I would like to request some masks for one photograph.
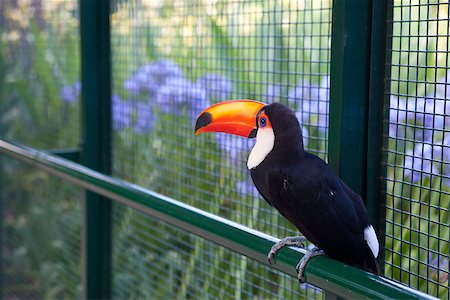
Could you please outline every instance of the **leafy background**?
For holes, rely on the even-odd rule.
[[[303,128],[304,140],[308,150],[327,160],[331,8],[331,1],[117,1],[112,2],[111,27],[112,59],[113,175],[277,237],[296,234],[295,228],[283,219],[258,196],[245,169],[247,155],[254,142],[226,135],[193,136],[195,117],[205,107],[220,100],[242,98],[282,102],[294,109]],[[440,298],[449,298],[448,263],[450,176],[450,93],[448,4],[393,1],[391,60],[387,64],[392,73],[386,93],[384,147],[386,174],[386,196],[385,275]],[[42,149],[77,148],[80,142],[80,82],[79,19],[77,2],[66,0],[10,0],[0,3],[0,135]],[[296,280],[204,240],[140,214],[119,204],[113,204],[113,294],[115,298],[299,298],[323,298],[323,292],[310,285],[298,285]],[[3,235],[2,253],[3,295],[7,298],[80,298],[80,201],[83,192],[66,183],[1,156]]]

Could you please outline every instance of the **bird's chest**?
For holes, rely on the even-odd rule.
[[[284,216],[294,224],[299,225],[299,220],[293,220],[300,217],[306,221],[312,215],[317,215],[318,212],[322,213],[318,199],[321,189],[314,182],[301,165],[292,162],[288,165],[272,164],[261,164],[256,168],[251,170],[251,176],[257,189],[268,203],[275,208]]]
[[[288,203],[283,203],[286,199],[285,194],[290,188],[290,181],[289,177],[283,170],[280,166],[262,165],[250,170],[251,176],[254,183],[259,192],[270,205],[273,206],[279,210],[283,210],[284,206]]]
[[[272,204],[269,200],[269,188],[266,181],[266,172],[260,168],[258,167],[259,168],[254,168],[250,170],[250,174],[254,184],[258,191],[269,204],[272,205]]]

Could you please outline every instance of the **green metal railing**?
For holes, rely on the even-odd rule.
[[[78,164],[38,150],[0,139],[0,153],[22,161],[33,167],[47,172],[79,186],[102,197],[102,202],[108,199],[119,202],[131,208],[183,229],[196,235],[249,257],[264,264],[268,264],[266,257],[267,251],[278,239],[249,228],[166,197],[127,182],[100,173]],[[391,281],[343,264],[325,257],[317,257],[309,263],[305,274],[308,282],[344,298],[411,299],[434,299],[432,297]],[[295,276],[295,265],[305,252],[290,248],[280,252],[278,261],[274,268],[287,274]],[[87,257],[93,253],[86,252]]]

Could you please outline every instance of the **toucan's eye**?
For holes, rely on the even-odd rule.
[[[259,122],[259,126],[263,128],[264,127],[266,126],[267,122],[266,118],[265,117],[261,117],[263,118],[260,118]]]

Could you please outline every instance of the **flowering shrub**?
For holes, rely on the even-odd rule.
[[[259,194],[242,168],[254,141],[222,134],[194,138],[193,127],[197,113],[213,103],[231,98],[248,98],[268,102],[283,102],[293,108],[302,126],[304,142],[308,150],[325,157],[328,139],[330,77],[329,72],[331,20],[331,2],[312,1],[208,2],[203,14],[191,15],[204,5],[190,5],[187,0],[168,5],[163,1],[136,1],[117,1],[111,15],[113,59],[112,127],[113,133],[114,175],[253,228],[278,236],[297,233],[295,229],[257,198]],[[443,298],[448,290],[448,243],[444,243],[448,235],[448,205],[450,162],[449,146],[450,74],[448,70],[446,75],[431,82],[419,76],[414,80],[426,82],[427,90],[408,91],[409,77],[403,80],[385,108],[388,159],[386,187],[388,204],[392,209],[387,212],[386,245],[396,256],[386,256],[386,271],[393,267],[392,277]],[[2,136],[40,148],[65,148],[79,146],[80,71],[78,19],[75,1],[6,1],[2,2],[0,13],[5,25],[0,30],[0,128]],[[113,243],[113,287],[124,287],[123,295],[114,294],[116,298],[153,298],[156,290],[165,296],[203,298],[209,292],[218,299],[226,292],[238,297],[271,298],[289,298],[296,295],[297,282],[274,274],[273,270],[252,266],[245,257],[227,255],[224,250],[208,248],[205,242],[118,205],[114,206]],[[77,282],[81,260],[64,257],[74,248],[66,231],[69,226],[77,234],[81,225],[75,221],[67,224],[66,220],[79,220],[80,208],[72,206],[79,201],[81,192],[71,196],[71,186],[58,185],[47,191],[42,182],[48,180],[40,173],[18,171],[14,165],[6,165],[5,196],[13,205],[4,209],[5,231],[17,237],[17,243],[5,245],[5,273],[20,270],[33,291],[28,294],[6,294],[6,298],[78,298],[81,293]],[[422,30],[443,22],[445,26],[429,40],[447,38],[446,17],[421,27]],[[404,276],[403,268],[419,276],[417,284]],[[216,291],[216,278],[222,278],[225,273],[227,282]],[[448,54],[441,50],[433,50],[441,63]],[[38,247],[40,234],[49,235],[45,246]],[[266,277],[270,279],[265,290],[258,288]],[[42,213],[43,202],[53,209]],[[402,33],[394,34],[394,47]],[[401,48],[416,42],[412,40],[397,47]],[[18,282],[11,289],[22,289]],[[196,271],[200,271],[205,277],[201,280]],[[444,190],[441,199],[435,195]],[[58,254],[51,258],[46,252]],[[421,16],[435,13],[431,10]],[[416,41],[422,43],[429,38]]]
[[[389,137],[397,144],[405,141],[413,147],[407,148],[404,154],[404,165],[403,163],[404,175],[413,183],[419,183],[426,178],[433,180],[438,180],[442,179],[443,184],[450,187],[450,134],[447,129],[450,128],[450,99],[448,99],[450,92],[450,71],[448,71],[445,77],[440,79],[434,84],[432,92],[425,97],[417,98],[400,98],[396,96],[391,96],[389,114]]]

